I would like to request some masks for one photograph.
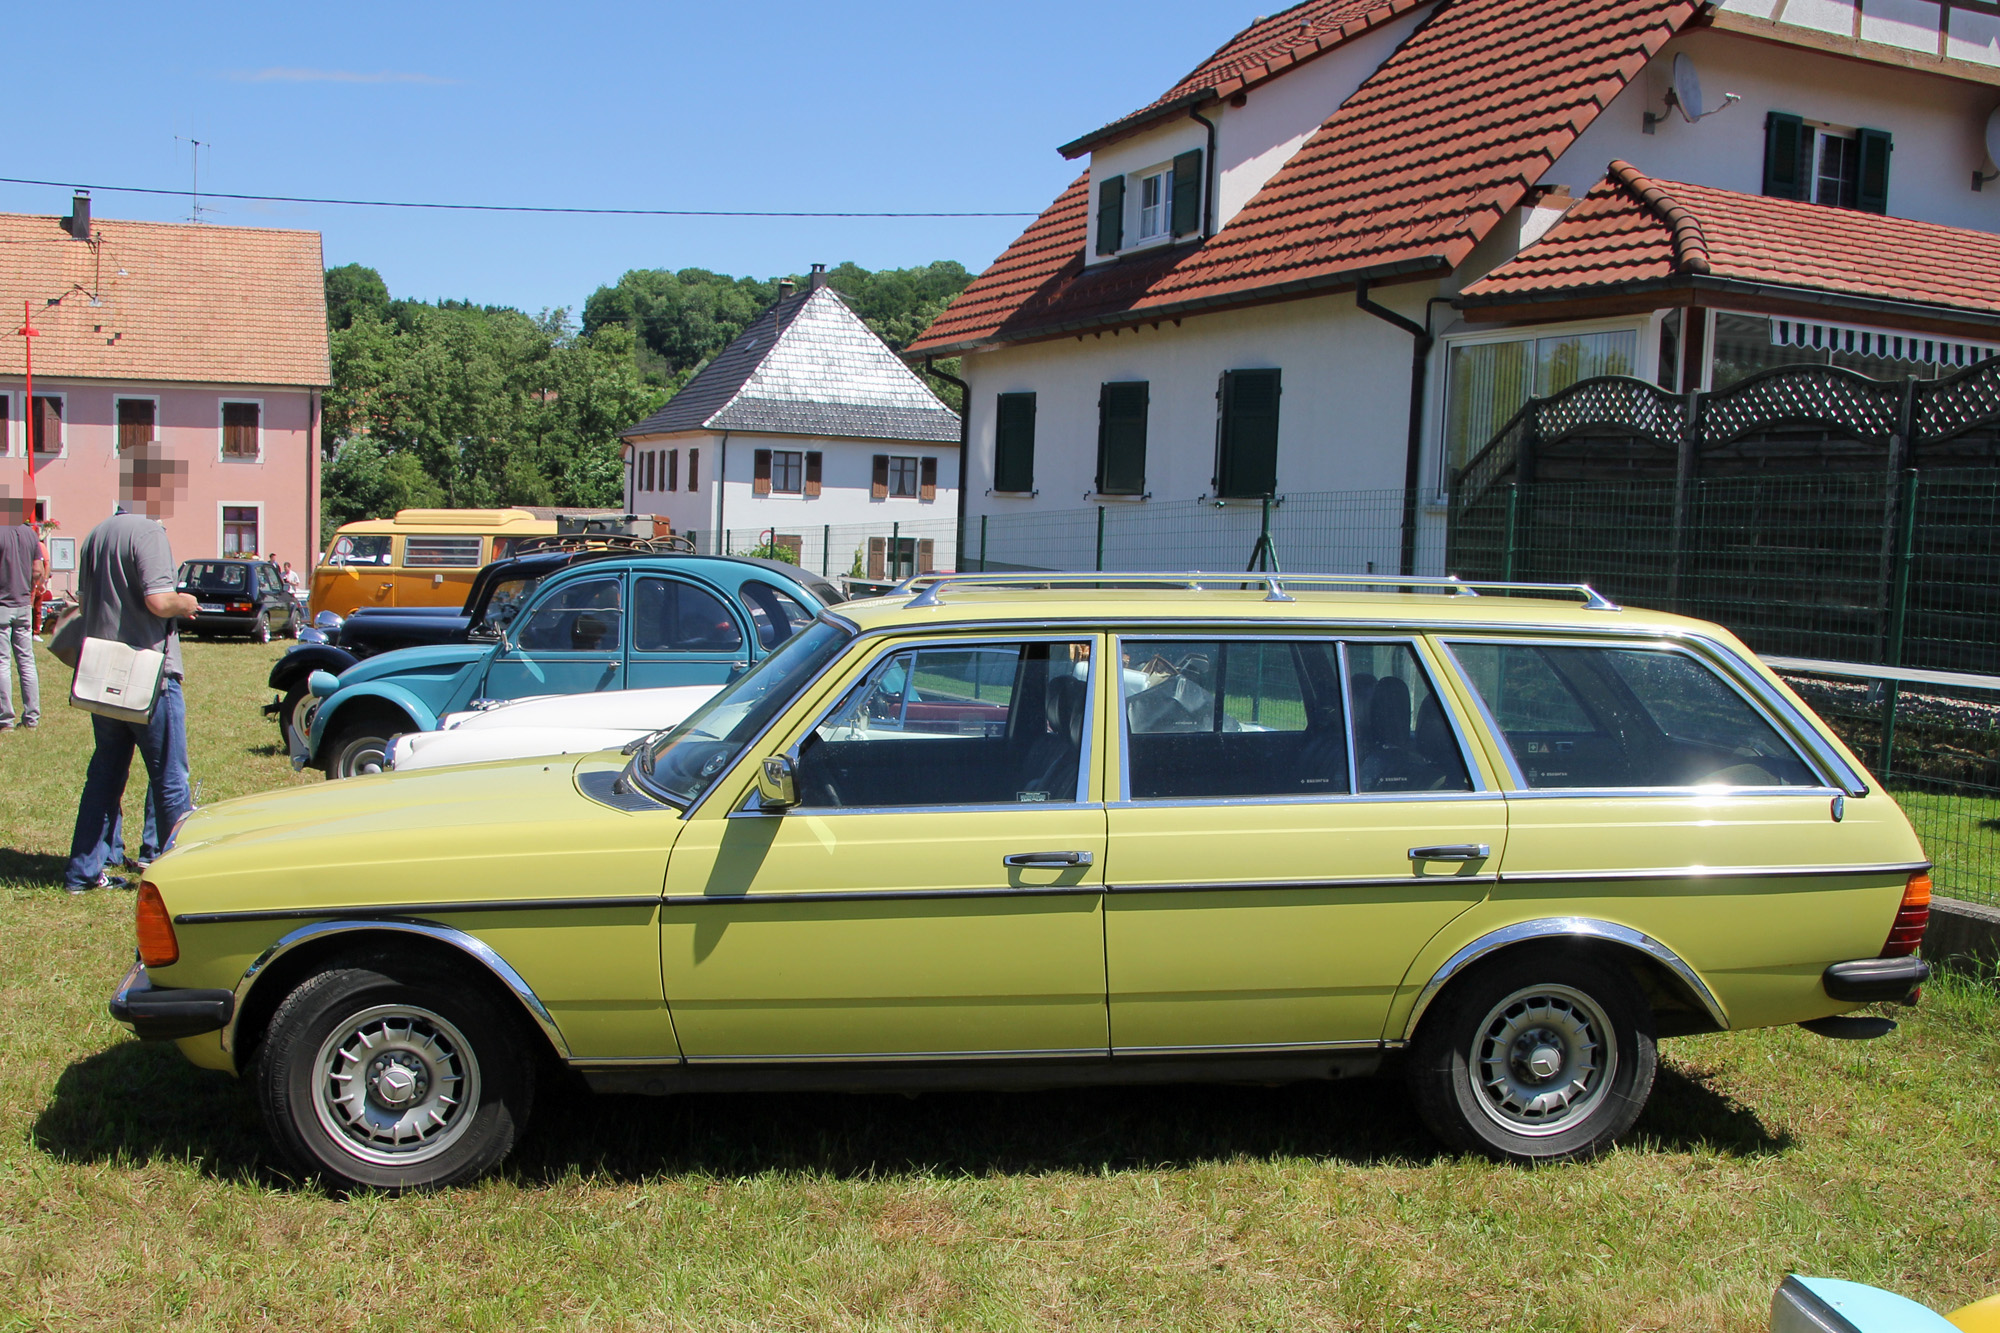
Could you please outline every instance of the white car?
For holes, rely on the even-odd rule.
[[[398,771],[516,758],[615,750],[644,736],[677,725],[723,687],[720,683],[565,695],[534,696],[489,708],[446,715],[437,730],[403,734],[391,740],[385,767]]]

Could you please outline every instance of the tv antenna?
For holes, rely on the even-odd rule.
[[[174,135],[176,141],[188,143],[191,148],[191,208],[189,222],[202,223],[204,213],[216,211],[202,207],[199,202],[199,153],[204,148],[213,148],[212,143],[198,140],[186,136]]]

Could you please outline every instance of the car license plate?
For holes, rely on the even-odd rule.
[[[218,613],[223,611],[224,607],[221,603],[199,602],[197,604],[199,612]]]

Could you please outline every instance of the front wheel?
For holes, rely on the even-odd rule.
[[[375,966],[336,968],[309,978],[280,1003],[256,1057],[251,1076],[261,1110],[272,1136],[299,1165],[342,1186],[403,1190],[446,1186],[472,1179],[499,1163],[523,1132],[532,1106],[536,1063],[526,1045],[528,1036],[488,991],[469,978],[400,976],[415,969],[384,962]]]
[[[389,741],[412,728],[405,719],[376,714],[362,717],[341,726],[328,742],[326,772],[329,779],[353,777],[386,771]]]
[[[1652,1008],[1625,969],[1559,948],[1538,948],[1504,955],[1474,969],[1443,992],[1418,1032],[1408,1070],[1419,1115],[1439,1138],[1459,1149],[1513,1162],[1538,1163],[1585,1159],[1603,1151],[1636,1120],[1651,1090],[1657,1061]]]

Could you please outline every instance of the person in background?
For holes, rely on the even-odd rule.
[[[84,635],[164,653],[165,672],[150,721],[140,724],[92,715],[95,748],[85,776],[64,883],[71,894],[114,885],[103,867],[120,850],[122,801],[135,749],[146,766],[157,828],[152,839],[165,842],[192,805],[189,788],[185,709],[181,688],[183,669],[175,619],[196,617],[198,606],[194,596],[176,591],[177,568],[161,518],[169,514],[187,486],[187,463],[166,458],[157,445],[132,448],[119,458],[121,503],[118,512],[89,532],[79,552],[77,577]],[[165,849],[150,845],[141,847],[140,862],[149,861]]]
[[[39,684],[34,649],[36,599],[47,579],[47,553],[28,518],[23,501],[0,490],[0,731],[37,728],[40,718]],[[10,675],[19,682],[20,708],[16,711]]]

